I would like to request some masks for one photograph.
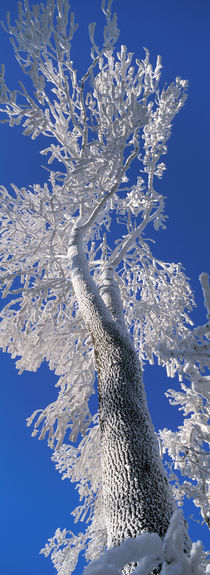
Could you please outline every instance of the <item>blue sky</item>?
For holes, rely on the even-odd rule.
[[[168,197],[166,211],[168,215],[167,230],[156,233],[155,255],[167,261],[182,262],[193,287],[198,307],[193,314],[194,321],[200,323],[205,320],[205,315],[198,278],[202,271],[209,272],[209,210],[210,108],[210,42],[209,38],[210,18],[210,4],[208,0],[114,0],[114,8],[118,14],[118,21],[121,32],[120,41],[140,58],[144,56],[143,45],[149,49],[153,63],[157,53],[161,54],[163,67],[163,82],[171,82],[177,75],[189,80],[189,99],[176,119],[166,160],[167,171],[159,186],[160,192]],[[50,575],[54,571],[49,561],[39,555],[39,550],[54,533],[57,527],[74,529],[70,512],[74,505],[74,493],[68,481],[61,480],[50,459],[50,452],[45,442],[32,439],[24,421],[35,409],[43,407],[56,397],[55,378],[45,364],[36,374],[24,373],[21,377],[17,375],[14,362],[5,354],[1,354],[1,401],[0,412],[1,460],[0,487],[2,506],[0,530],[0,571],[6,575]],[[47,174],[41,167],[44,161],[38,151],[44,147],[39,139],[33,141],[21,135],[21,129],[0,125],[0,183],[8,187],[11,181],[20,186],[45,181]],[[171,384],[162,369],[148,366],[145,371],[145,383],[154,424],[156,428],[171,426],[175,429],[180,419],[174,407],[169,407],[163,393]],[[72,0],[71,4],[80,25],[73,46],[72,55],[76,62],[78,70],[84,71],[89,61],[87,24],[95,19],[98,23],[98,34],[102,31],[103,20],[100,10],[100,0]],[[13,57],[13,51],[5,32],[0,30],[1,63],[6,63],[6,76],[9,87],[15,88],[20,77],[18,66]],[[0,19],[4,18],[7,9],[16,18],[17,0],[1,0]],[[202,537],[207,544],[207,530],[201,531],[195,522],[191,529],[191,535],[194,540]],[[187,505],[186,514],[190,511]]]

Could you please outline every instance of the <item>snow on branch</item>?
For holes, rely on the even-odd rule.
[[[207,318],[210,319],[210,290],[209,277],[207,273],[202,273],[200,276],[200,281],[202,288],[204,300],[205,305],[207,309]]]
[[[190,287],[180,265],[172,264],[153,259],[150,252],[147,248],[143,249],[137,244],[136,249],[127,254],[124,260],[124,267],[122,271],[121,277],[124,281],[119,282],[120,291],[125,310],[125,319],[130,330],[132,329],[136,347],[139,351],[141,359],[147,360],[153,365],[155,354],[160,364],[162,360],[159,351],[159,342],[166,341],[168,346],[172,346],[175,341],[189,334],[189,326],[191,322],[186,310],[191,310],[194,302]]]
[[[104,553],[99,560],[94,562],[87,567],[84,572],[85,575],[120,575],[127,564],[138,564],[132,571],[133,575],[149,575],[152,570],[161,566],[160,575],[203,575],[210,572],[209,566],[202,566],[202,546],[200,541],[193,544],[188,557],[184,551],[182,534],[184,529],[182,515],[180,511],[176,511],[173,515],[167,532],[163,541],[157,534],[144,533],[134,539],[128,539],[119,546],[109,550]]]
[[[18,19],[12,24],[8,14],[6,28],[10,36],[16,57],[22,70],[31,79],[31,87],[26,88],[23,82],[13,91],[7,86],[3,67],[0,77],[0,110],[2,119],[11,125],[22,124],[24,135],[36,138],[41,134],[48,137],[48,145],[40,152],[49,159],[49,181],[43,186],[36,184],[19,189],[13,184],[10,191],[0,186],[0,282],[5,305],[0,314],[0,346],[14,357],[19,357],[16,364],[21,373],[25,369],[36,371],[45,359],[58,377],[59,394],[57,400],[42,410],[36,410],[27,423],[35,422],[34,435],[39,434],[41,440],[47,433],[50,446],[57,444],[58,450],[53,457],[59,470],[78,484],[79,496],[85,500],[75,511],[76,519],[87,516],[91,522],[84,535],[58,531],[43,551],[45,555],[52,553],[52,559],[59,575],[69,574],[75,567],[80,550],[85,549],[89,559],[95,559],[106,546],[106,533],[104,528],[100,487],[100,457],[96,426],[89,427],[92,418],[88,403],[94,390],[95,370],[92,343],[71,282],[73,277],[70,245],[73,231],[78,229],[83,237],[84,257],[90,277],[108,310],[112,301],[112,319],[127,327],[141,358],[152,363],[155,353],[160,363],[167,364],[169,372],[193,376],[193,391],[197,401],[202,389],[207,400],[207,379],[198,371],[209,362],[209,324],[191,332],[188,314],[193,304],[192,292],[180,265],[164,263],[152,255],[146,235],[147,226],[152,224],[155,230],[165,227],[164,198],[155,187],[166,169],[161,157],[166,153],[173,121],[186,99],[187,82],[178,78],[168,87],[160,87],[161,61],[158,55],[155,65],[151,64],[148,49],[142,59],[135,59],[124,45],[114,47],[118,40],[117,18],[111,11],[111,0],[101,2],[105,20],[104,37],[99,47],[95,44],[93,24],[89,29],[91,44],[90,65],[80,78],[72,59],[72,42],[77,26],[67,0],[49,0],[31,7],[26,0],[19,7]],[[199,546],[194,547],[189,558],[183,555],[178,538],[176,518],[169,554],[156,534],[144,534],[133,542],[125,542],[120,550],[121,560],[115,560],[118,550],[111,550],[99,564],[88,569],[100,568],[98,574],[111,573],[109,561],[113,561],[112,575],[122,567],[122,561],[140,561],[135,574],[145,574],[153,569],[157,561],[163,560],[162,574],[176,573],[188,575],[202,573],[198,566]],[[200,450],[199,440],[205,436],[205,401],[196,406],[197,418],[189,449]],[[208,314],[210,307],[209,286],[205,273],[201,278]],[[72,441],[87,432],[77,448],[62,443],[68,432]],[[189,413],[192,399],[189,392],[182,403],[181,395],[177,398]],[[181,564],[176,568],[175,539],[180,550]],[[175,443],[186,444],[186,427]],[[112,277],[116,285],[115,298],[110,298]],[[129,170],[135,162],[136,176]],[[105,294],[105,280],[108,284],[109,295]],[[122,306],[115,303],[120,293]],[[206,508],[204,494],[201,509]],[[145,544],[144,558],[139,556]],[[113,240],[113,225],[117,240]],[[151,540],[154,553],[150,554]],[[205,465],[199,458],[199,467]]]
[[[163,345],[158,346],[163,358],[172,359],[172,366],[168,362],[168,373],[177,371],[181,380],[181,391],[169,389],[166,394],[171,404],[179,406],[179,410],[183,410],[184,418],[183,425],[175,432],[165,429],[159,432],[163,447],[163,453],[167,453],[172,461],[172,470],[171,477],[174,487],[174,494],[180,506],[185,496],[192,499],[196,507],[200,509],[202,519],[208,526],[210,525],[209,506],[210,484],[209,478],[210,462],[209,406],[210,390],[210,377],[207,370],[210,366],[210,329],[209,321],[202,326],[195,328],[187,337],[182,339],[169,348]],[[209,317],[209,296],[210,292],[208,275],[203,273],[200,277],[207,312]],[[187,386],[182,380],[184,376],[189,381]],[[177,469],[181,474],[181,481],[176,473]]]
[[[1,253],[1,266],[0,279],[4,298],[7,298],[7,303],[0,313],[1,318],[0,329],[0,341],[2,348],[18,359],[16,365],[20,373],[24,370],[36,371],[45,359],[60,378],[57,384],[60,388],[57,402],[42,410],[35,427],[42,422],[44,426],[41,433],[42,438],[48,431],[50,442],[63,440],[66,430],[73,426],[72,437],[76,437],[79,431],[85,431],[91,418],[88,406],[88,400],[93,391],[95,374],[92,351],[92,347],[87,330],[81,317],[71,283],[69,263],[66,257],[66,246],[71,228],[71,221],[62,200],[67,193],[64,187],[51,187],[46,184],[42,189],[38,184],[32,188],[19,190],[15,185],[11,194],[1,187],[1,226],[0,231]]]
[[[41,152],[48,155],[50,164],[55,160],[60,161],[61,171],[50,171],[49,182],[42,186],[37,184],[19,189],[14,184],[10,192],[1,186],[1,222],[0,237],[1,271],[0,275],[3,297],[8,298],[1,314],[0,345],[15,357],[19,356],[17,366],[20,372],[26,369],[35,371],[45,359],[59,377],[60,390],[57,401],[36,414],[35,433],[41,428],[41,438],[48,432],[50,445],[56,440],[61,444],[66,430],[73,426],[72,437],[85,430],[90,420],[88,400],[93,391],[94,371],[92,347],[85,324],[82,320],[72,286],[70,261],[68,256],[71,233],[76,226],[83,228],[84,249],[88,259],[89,271],[100,289],[103,283],[103,273],[105,260],[112,268],[122,296],[127,326],[132,333],[135,322],[135,342],[143,357],[153,360],[154,342],[163,336],[165,322],[173,316],[165,314],[164,322],[160,323],[160,305],[168,291],[178,309],[178,333],[185,329],[185,307],[191,306],[191,297],[187,283],[181,280],[180,272],[172,270],[167,264],[161,268],[150,255],[146,240],[142,236],[147,224],[153,222],[156,228],[164,223],[164,199],[154,188],[153,178],[160,177],[162,168],[158,165],[160,154],[165,152],[172,121],[186,98],[186,83],[179,79],[168,88],[157,93],[161,69],[160,56],[152,68],[147,50],[143,59],[135,61],[124,45],[114,52],[118,34],[116,15],[112,15],[110,1],[102,6],[106,20],[103,46],[98,49],[94,43],[93,26],[90,30],[92,46],[92,62],[83,77],[78,79],[72,58],[72,40],[77,27],[74,17],[66,0],[48,0],[45,9],[42,4],[31,7],[27,1],[19,5],[19,16],[14,26],[8,14],[6,28],[11,38],[16,57],[23,71],[30,76],[32,87],[30,94],[22,82],[19,89],[12,91],[6,86],[4,70],[1,75],[0,109],[3,117],[12,125],[22,122],[25,136],[37,137],[40,133],[51,138],[48,147]],[[129,170],[134,160],[138,162],[143,175],[134,182],[129,182]],[[119,238],[118,245],[113,246],[111,227],[114,222]],[[175,324],[174,316],[168,323],[169,340]],[[175,289],[175,275],[183,287],[182,293]],[[149,274],[151,278],[148,291],[145,284]],[[142,320],[144,328],[140,335],[139,327]],[[106,256],[104,249],[104,233],[106,237]],[[154,339],[154,325],[158,330]]]
[[[49,540],[45,547],[41,552],[46,556],[51,555],[52,562],[56,568],[59,575],[70,574],[74,569],[78,560],[79,553],[83,551],[88,562],[92,561],[100,556],[107,544],[107,531],[105,525],[104,511],[102,489],[101,464],[100,457],[100,431],[99,427],[98,414],[96,414],[86,434],[79,443],[77,447],[64,444],[53,453],[52,460],[55,462],[56,468],[62,475],[62,479],[68,479],[76,484],[81,504],[72,512],[75,522],[85,522],[86,527],[85,532],[75,536],[72,532],[56,530],[54,537]]]
[[[160,356],[165,364],[170,364],[170,360],[173,365],[171,373],[169,368],[169,375],[173,376],[173,369],[179,373],[181,381],[183,376],[192,381],[192,389],[199,392],[207,398],[209,397],[208,388],[208,376],[204,376],[205,368],[210,369],[210,324],[208,322],[203,325],[195,328],[185,337],[175,340],[174,345],[169,348],[166,342],[161,342],[158,347]],[[200,279],[202,286],[204,297],[204,302],[209,314],[209,294],[210,292],[208,278],[208,274],[201,274]]]

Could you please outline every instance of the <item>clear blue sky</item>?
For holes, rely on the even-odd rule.
[[[205,317],[198,277],[202,271],[209,271],[209,228],[210,100],[210,0],[114,0],[121,32],[120,41],[141,58],[144,54],[142,47],[147,47],[154,62],[157,53],[161,54],[163,66],[163,82],[170,82],[178,75],[189,80],[189,97],[185,106],[176,119],[166,161],[168,170],[159,185],[159,190],[168,197],[167,206],[167,230],[156,233],[155,254],[167,261],[182,262],[194,290],[198,306],[193,315],[195,322],[202,322]],[[68,480],[62,482],[50,459],[50,452],[45,442],[32,439],[24,421],[34,410],[44,406],[55,398],[56,392],[54,388],[55,378],[45,365],[36,374],[24,373],[20,378],[17,374],[14,362],[6,354],[1,354],[1,400],[0,411],[1,461],[0,485],[1,499],[0,548],[0,572],[6,575],[51,575],[54,571],[50,562],[39,555],[39,550],[54,533],[57,527],[74,529],[70,512],[74,505],[74,494]],[[22,136],[20,127],[11,128],[3,124],[0,128],[0,182],[8,187],[11,181],[20,186],[45,181],[47,174],[41,167],[45,159],[38,153],[43,147],[43,141],[34,141]],[[153,421],[156,428],[171,426],[175,429],[180,420],[175,408],[169,407],[163,393],[173,382],[168,381],[163,370],[149,367],[145,372],[145,380]],[[100,0],[72,0],[71,4],[80,25],[76,35],[72,54],[79,70],[84,71],[89,61],[87,24],[95,19],[98,23],[98,34],[102,29],[103,19],[100,12]],[[5,32],[0,30],[1,62],[6,64],[6,75],[9,87],[16,88],[19,77],[18,66],[13,57],[13,51]],[[0,19],[4,18],[6,10],[10,10],[12,18],[16,18],[17,0],[0,0]],[[202,538],[207,544],[207,529],[203,534],[195,522],[190,533],[193,539]],[[79,567],[78,574],[83,571]]]

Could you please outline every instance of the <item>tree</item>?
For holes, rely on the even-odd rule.
[[[15,26],[8,25],[18,61],[34,82],[34,98],[22,84],[20,91],[10,92],[1,74],[1,106],[11,125],[23,122],[25,134],[35,138],[40,134],[51,137],[50,146],[41,153],[49,154],[49,164],[54,160],[55,170],[51,169],[48,184],[25,189],[1,190],[2,283],[5,297],[9,292],[12,297],[2,312],[1,345],[14,356],[21,356],[16,365],[20,369],[36,370],[45,357],[60,378],[58,399],[37,416],[34,434],[41,428],[41,438],[48,432],[50,445],[59,444],[53,456],[59,469],[80,483],[80,494],[85,497],[84,505],[75,511],[77,519],[84,513],[92,522],[85,535],[69,539],[59,532],[46,549],[45,554],[54,548],[54,561],[59,570],[65,568],[65,560],[74,566],[79,549],[88,544],[87,556],[94,559],[106,544],[110,547],[145,530],[164,536],[175,506],[159,455],[157,443],[146,403],[141,374],[143,360],[153,361],[154,355],[172,371],[191,376],[203,410],[187,388],[176,399],[186,406],[188,396],[202,419],[190,441],[200,445],[206,438],[206,399],[202,400],[201,384],[206,398],[206,383],[198,370],[209,363],[208,325],[196,332],[191,332],[187,326],[186,309],[191,309],[193,297],[185,276],[179,265],[165,263],[154,257],[144,234],[146,226],[164,227],[164,198],[156,191],[154,180],[162,176],[165,166],[160,158],[165,153],[173,119],[186,99],[186,82],[178,78],[170,86],[159,91],[160,57],[153,70],[146,50],[145,59],[132,65],[132,57],[123,45],[115,57],[114,47],[118,34],[115,15],[111,16],[111,4],[103,5],[106,21],[103,48],[97,48],[94,39],[94,26],[90,27],[92,65],[79,82],[70,55],[70,44],[76,27],[67,3],[48,1],[45,9],[41,5],[31,10],[27,2],[19,10],[19,21]],[[94,388],[96,366],[98,375],[99,405],[99,421],[95,416],[92,426],[88,400]],[[77,448],[62,443],[69,428],[72,442],[79,434],[86,435]],[[181,442],[166,432],[162,436],[166,449]],[[129,181],[129,168],[134,161],[140,174],[135,183]],[[202,491],[202,514],[206,518],[206,490]],[[208,283],[204,275],[202,281],[208,305]],[[115,245],[111,233],[114,225],[117,238]],[[198,484],[195,499],[200,502]],[[199,349],[192,352],[196,339]],[[97,458],[97,474],[93,474]]]

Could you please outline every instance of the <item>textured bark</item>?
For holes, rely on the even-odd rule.
[[[69,251],[72,267],[72,281],[82,314],[93,341],[98,377],[101,437],[101,449],[103,492],[109,548],[118,544],[127,537],[133,537],[145,530],[164,535],[168,527],[169,521],[174,509],[174,505],[167,479],[159,455],[157,442],[147,405],[142,379],[141,367],[130,337],[126,331],[116,285],[112,281],[111,270],[103,279],[101,295],[89,273],[86,259],[82,249],[82,230],[74,230]]]
[[[132,347],[114,327],[109,326],[109,330],[101,340],[94,342],[98,375],[101,432],[102,436],[102,466],[105,513],[107,518],[108,540],[109,546],[115,545],[128,537],[134,537],[144,530],[156,532],[162,537],[166,532],[173,509],[172,501],[166,477],[159,456],[156,439],[147,406],[142,381],[140,366],[135,352]]]

